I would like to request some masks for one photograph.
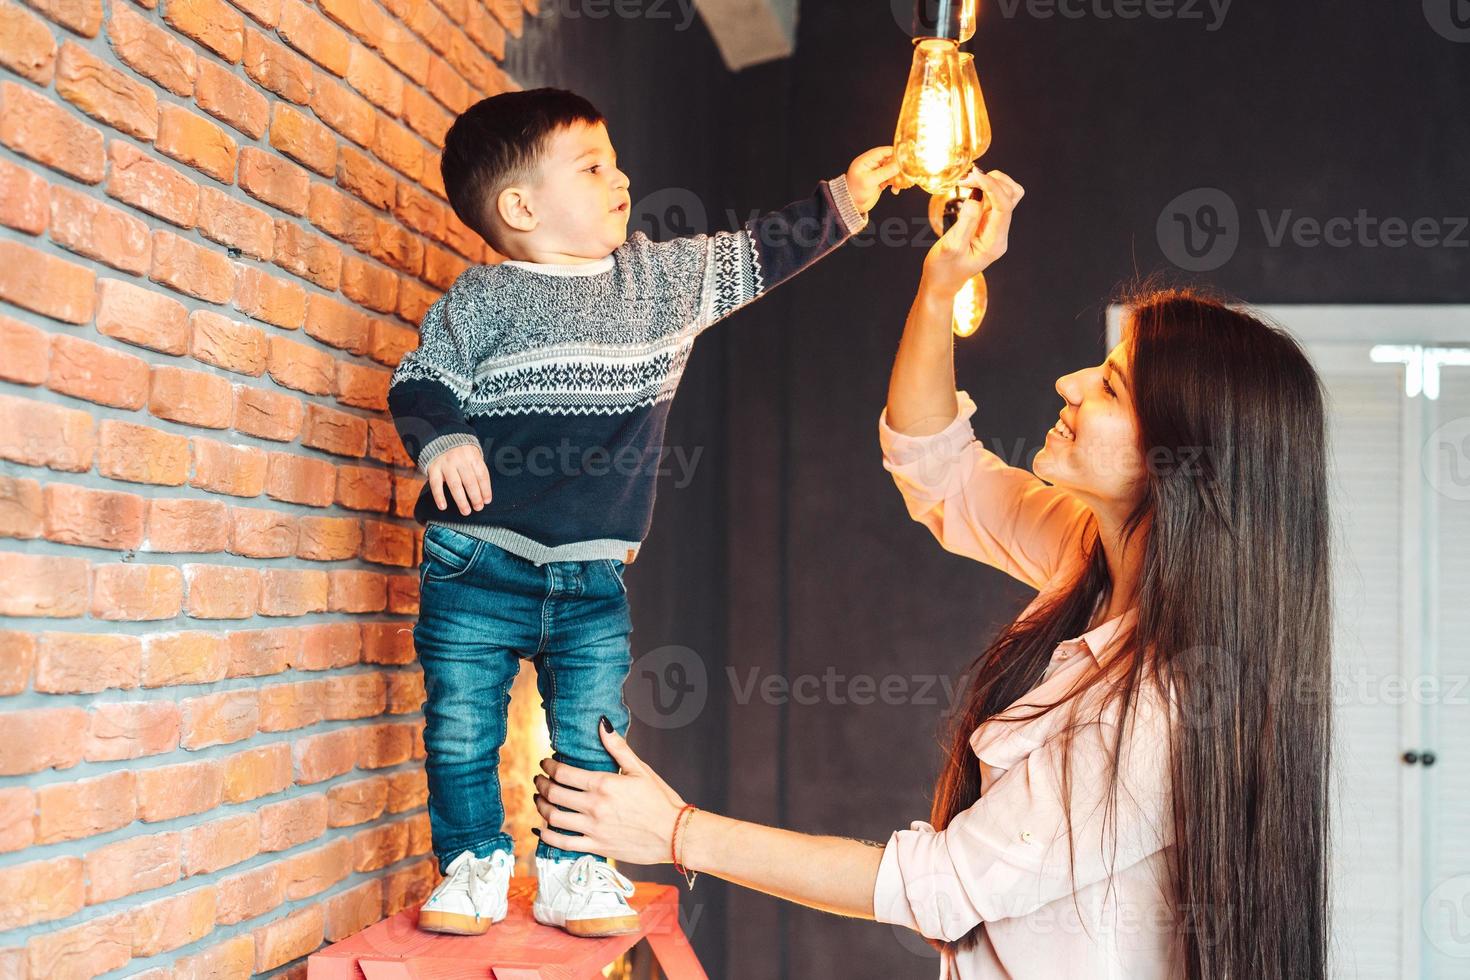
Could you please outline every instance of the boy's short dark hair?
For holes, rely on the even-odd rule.
[[[493,226],[487,216],[487,207],[504,187],[530,176],[540,161],[554,133],[577,122],[592,125],[605,122],[604,116],[586,99],[570,91],[548,87],[522,91],[507,92],[483,99],[460,114],[446,133],[440,171],[451,206],[460,220],[494,247],[499,247],[492,239]]]

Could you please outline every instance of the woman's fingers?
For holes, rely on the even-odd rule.
[[[1008,234],[1012,219],[1012,212],[1006,208],[987,203],[978,238],[981,243],[980,248],[994,259],[1004,254],[1008,247]]]
[[[536,808],[548,825],[586,835],[595,829],[595,823],[590,817],[577,812],[558,808],[542,797],[537,797]]]
[[[966,251],[980,223],[981,207],[980,203],[972,199],[967,199],[961,203],[958,216],[955,223],[944,236],[946,247],[955,252]]]
[[[1006,210],[1010,210],[1012,199],[1012,191],[1005,183],[989,174],[981,173],[978,178],[978,184],[992,204]]]
[[[533,779],[540,797],[558,806],[579,812],[587,812],[590,803],[586,792],[569,788],[555,782],[543,775],[537,775]]]
[[[623,738],[615,732],[606,731],[599,726],[599,733],[602,739],[604,746],[623,772],[628,774],[643,773],[645,768],[641,760],[633,751]]]
[[[596,783],[605,773],[588,771],[551,759],[542,759],[539,766],[553,781],[575,789],[588,790],[595,788]]]
[[[539,838],[546,844],[567,850],[584,850],[591,847],[591,843],[585,836],[577,837],[572,837],[559,833],[552,829],[546,828],[540,830]]]
[[[537,810],[548,825],[586,835],[591,833],[596,827],[595,822],[587,815],[573,811],[559,808],[551,803],[546,798],[538,796],[535,800]]]
[[[1024,189],[1021,185],[1008,175],[1001,171],[997,170],[990,172],[992,177],[1007,186],[1012,192],[1014,199],[1019,200],[1025,193]]]
[[[1003,210],[1013,210],[1025,193],[1024,188],[1003,172],[998,170],[980,174],[980,186],[986,191],[987,195],[999,199]]]

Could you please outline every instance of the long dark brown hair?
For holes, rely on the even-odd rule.
[[[1018,719],[1043,715],[1095,688],[1127,718],[1145,682],[1161,693],[1174,689],[1179,720],[1169,751],[1174,839],[1169,862],[1183,963],[1190,980],[1317,980],[1327,975],[1331,624],[1324,396],[1320,380],[1298,343],[1282,330],[1196,290],[1151,290],[1125,302],[1132,395],[1142,447],[1152,447],[1143,498],[1124,524],[1124,539],[1143,550],[1134,628],[1122,640],[1124,649],[1070,696]],[[980,770],[969,739],[980,723],[1002,712],[1037,685],[1058,643],[1085,632],[1099,596],[1106,609],[1112,583],[1094,520],[1078,577],[1005,630],[971,666],[969,683],[944,739],[948,757],[935,789],[931,823],[940,830],[980,796]],[[1121,723],[1111,765],[1109,813],[1116,807]],[[984,923],[956,941],[936,946],[972,949]],[[1062,799],[1070,800],[1064,753]]]

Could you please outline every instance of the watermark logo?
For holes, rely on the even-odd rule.
[[[899,945],[914,955],[926,959],[938,958],[939,952],[926,936],[960,936],[970,927],[970,901],[958,880],[952,875],[932,873],[906,883],[902,891],[892,899],[887,907],[879,911],[879,920],[889,922]],[[918,821],[911,829],[932,831],[932,825]],[[918,925],[918,931],[900,923],[910,918]]]
[[[1458,875],[1439,883],[1427,896],[1421,909],[1422,928],[1428,941],[1445,956],[1458,959],[1470,959],[1470,875]]]
[[[1458,43],[1470,43],[1470,0],[1422,0],[1425,17],[1432,28],[1445,39]]]
[[[707,209],[699,196],[687,188],[671,187],[651,192],[640,199],[631,207],[630,231],[641,230],[653,241],[660,242],[709,232],[710,227]]]
[[[696,651],[687,647],[672,645],[654,649],[641,656],[633,663],[625,687],[625,699],[633,716],[650,727],[663,730],[682,728],[696,720],[704,710],[709,696],[709,680],[706,665]]]
[[[1443,497],[1459,502],[1470,501],[1470,417],[1459,417],[1442,424],[1429,435],[1421,454],[1421,467],[1425,478],[1433,489]]]
[[[1198,188],[1179,195],[1165,207],[1159,217],[1156,228],[1158,243],[1164,255],[1176,266],[1191,272],[1208,272],[1223,268],[1234,256],[1241,242],[1241,223],[1238,209],[1233,199],[1222,190],[1215,188]]]

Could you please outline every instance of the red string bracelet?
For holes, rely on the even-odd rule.
[[[692,888],[698,872],[690,872],[680,863],[678,844],[680,835],[683,825],[687,823],[686,816],[692,816],[692,812],[698,808],[692,804],[686,804],[677,815],[671,839],[671,859],[676,870],[685,877],[689,888]]]

